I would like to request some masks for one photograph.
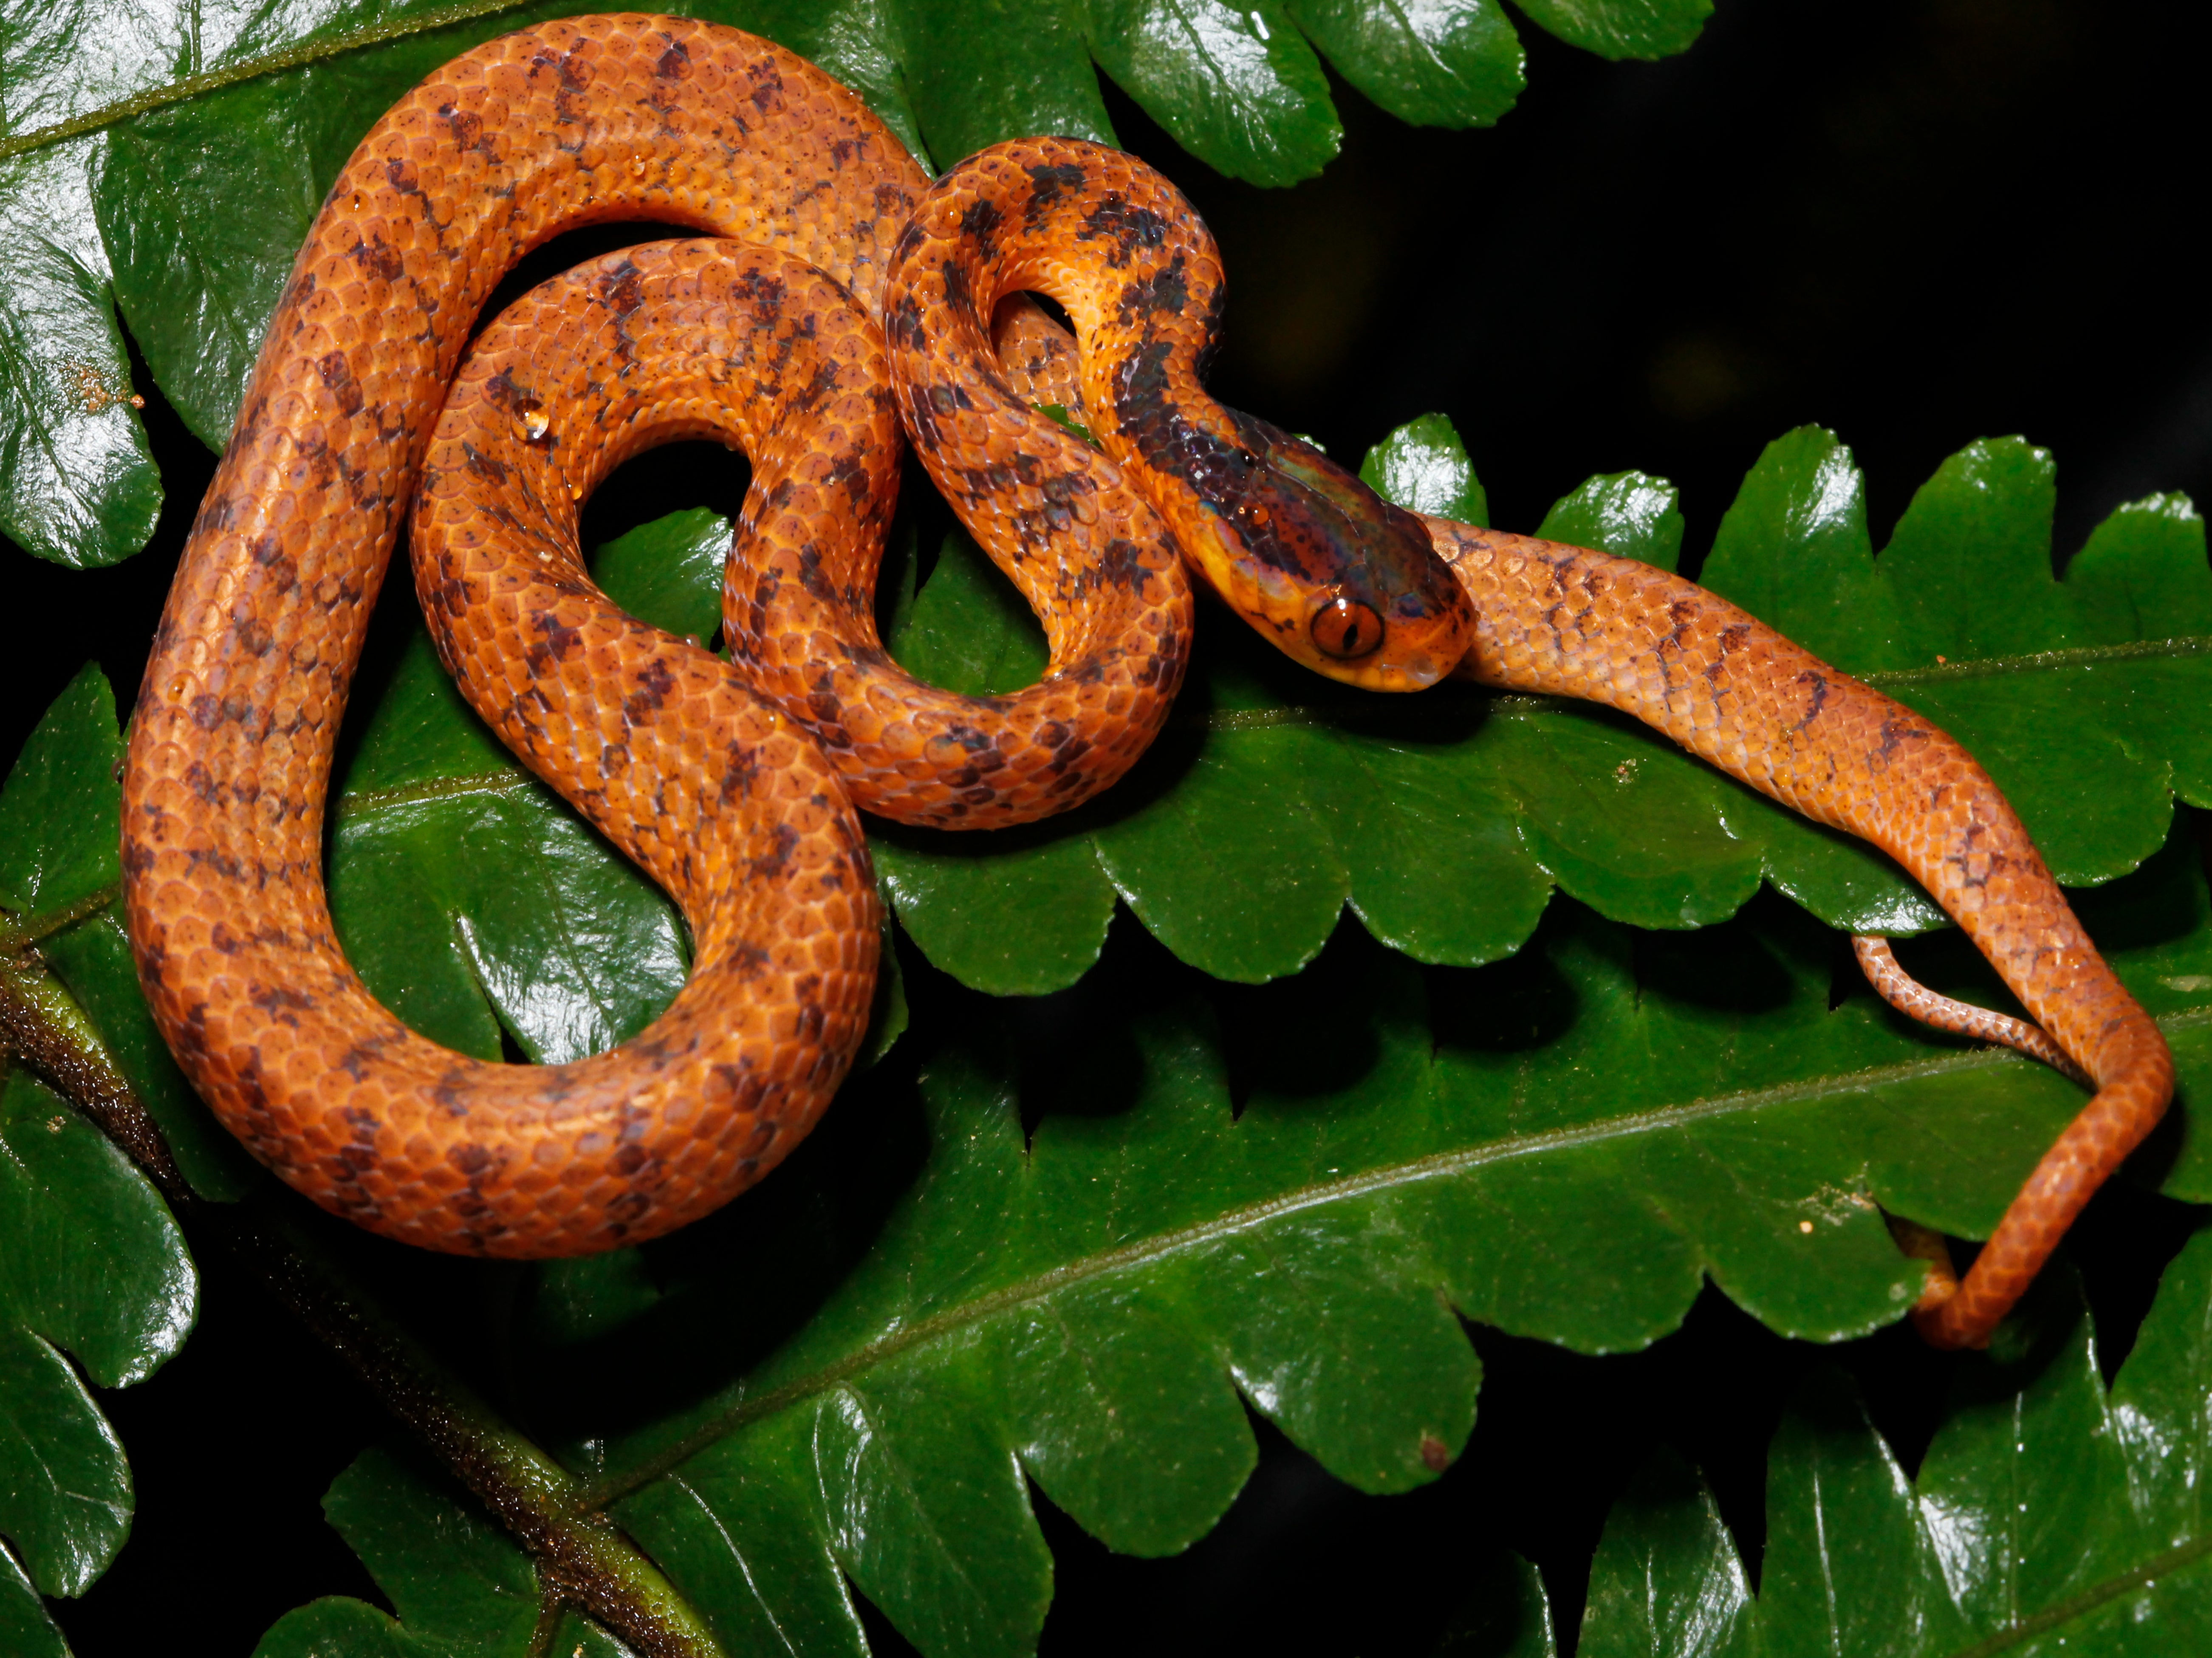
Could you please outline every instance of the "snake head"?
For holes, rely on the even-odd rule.
[[[1294,660],[1332,678],[1375,690],[1419,690],[1446,677],[1466,654],[1474,639],[1473,604],[1414,515],[1381,499],[1358,477],[1311,446],[1261,420],[1224,409],[1234,439],[1213,445],[1189,480],[1208,512],[1195,547],[1185,546],[1221,596]]]

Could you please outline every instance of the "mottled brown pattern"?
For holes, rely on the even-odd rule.
[[[1727,772],[1815,820],[1868,840],[1897,859],[1972,937],[2038,1024],[2099,1085],[2095,1096],[2039,1164],[1960,1286],[1936,1273],[1915,1316],[1929,1339],[1942,1345],[1980,1345],[2022,1292],[2088,1198],[2160,1119],[2172,1093],[2172,1063],[2162,1035],[2099,956],[2006,800],[1963,747],[1907,708],[1834,669],[1695,584],[1629,559],[1430,519],[1437,547],[1471,594],[1479,617],[1476,643],[1461,672],[1486,684],[1595,700],[1634,715]],[[1942,998],[1928,998],[1905,1011],[1947,1024]]]

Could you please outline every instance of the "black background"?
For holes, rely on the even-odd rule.
[[[1530,90],[1497,130],[1455,134],[1404,128],[1338,83],[1346,146],[1321,179],[1285,192],[1226,183],[1188,159],[1112,88],[1107,97],[1123,142],[1182,184],[1218,232],[1232,283],[1228,339],[1214,381],[1219,395],[1354,459],[1392,425],[1431,409],[1452,416],[1489,490],[1493,523],[1523,531],[1588,474],[1638,467],[1681,486],[1691,571],[1762,445],[1807,421],[1835,429],[1867,468],[1876,543],[1943,457],[1977,436],[2021,432],[2058,455],[2060,559],[2114,506],[2158,489],[2212,497],[2212,332],[2198,252],[2207,177],[2206,9],[2186,3],[2117,7],[2091,0],[1725,0],[1698,46],[1663,64],[1604,64],[1526,27]],[[1475,1569],[1502,1543],[1539,1560],[1570,1631],[1605,1509],[1654,1443],[1668,1441],[1704,1465],[1751,1560],[1757,1560],[1765,1445],[1784,1396],[1816,1353],[1771,1338],[1709,1291],[1683,1333],[1644,1355],[1595,1361],[1476,1331],[1488,1374],[1474,1442],[1445,1479],[1413,1497],[1369,1500],[1337,1484],[1262,1424],[1262,1467],[1217,1533],[1175,1561],[1112,1558],[1038,1499],[1060,1567],[1047,1652],[1267,1649],[1344,1655],[1426,1651]],[[386,1426],[373,1400],[233,1269],[209,1260],[201,1324],[184,1353],[147,1385],[102,1398],[130,1450],[140,1493],[135,1534],[114,1569],[82,1600],[54,1608],[82,1658],[175,1648],[242,1655],[281,1612],[322,1593],[376,1594],[317,1507],[330,1479]],[[14,611],[34,630],[6,651],[0,753],[12,751],[80,663],[100,658],[127,710],[169,572],[211,465],[140,369],[169,502],[152,548],[113,571],[64,572],[3,547]],[[2190,1216],[2124,1191],[2099,1200],[2077,1246],[2114,1363]],[[1945,1364],[1895,1331],[1845,1351],[1883,1425],[1909,1460],[1933,1427]],[[902,1647],[872,1615],[880,1650]]]

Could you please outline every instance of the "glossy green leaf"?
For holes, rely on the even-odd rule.
[[[1005,139],[1045,135],[1084,138],[1119,147],[1100,93],[1085,36],[1088,13],[1084,0],[907,0],[901,7],[908,88],[930,152],[946,166]]]
[[[573,1613],[563,1614],[545,1643],[532,1640],[539,1619],[539,1588],[531,1564],[499,1525],[465,1496],[411,1458],[371,1448],[339,1475],[325,1500],[325,1515],[362,1559],[398,1615],[396,1619],[355,1598],[329,1596],[285,1615],[255,1647],[255,1658],[520,1658],[547,1651],[586,1658],[624,1658],[632,1649]]]
[[[639,872],[517,764],[460,697],[415,623],[340,787],[331,875],[332,909],[344,948],[371,989],[415,1029],[459,1051],[499,1058],[503,1031],[529,1059],[550,1063],[599,1052],[644,1028],[672,998],[688,969],[688,948],[674,908]],[[720,574],[729,526],[711,513],[689,512],[642,527],[599,550],[593,568],[611,597],[641,619],[695,637],[718,626]]]
[[[674,635],[703,644],[714,641],[720,627],[720,593],[724,567],[730,551],[733,525],[718,514],[703,508],[678,512],[652,521],[599,547],[591,556],[590,570],[603,590],[630,615]]]
[[[2108,1394],[2100,1374],[2092,1323],[2063,1277],[2040,1288],[2033,1309],[2042,1324],[2027,1351],[2007,1363],[1977,1354],[1961,1361],[1948,1413],[1915,1478],[1907,1479],[1839,1372],[1816,1371],[1786,1413],[1769,1453],[1766,1545],[1755,1600],[1734,1544],[1693,1472],[1664,1455],[1616,1508],[1597,1553],[1578,1651],[1598,1658],[1660,1651],[1910,1658],[1973,1651],[2159,1657],[2202,1652],[2212,1633],[2212,1546],[2201,1484],[2208,1448],[2204,1388],[2212,1305],[2212,1234],[2199,1231],[2169,1266],[2136,1344]]]
[[[1320,950],[1346,904],[1382,940],[1423,961],[1467,965],[1498,959],[1522,942],[1554,886],[1615,919],[1645,927],[1700,926],[1733,914],[1765,881],[1835,926],[1905,935],[1941,924],[1941,913],[1884,855],[1775,806],[1623,717],[1584,706],[1443,686],[1417,698],[1357,700],[1286,672],[1231,627],[1202,635],[1176,727],[1097,809],[983,845],[908,832],[886,858],[902,923],[934,963],[977,988],[1033,993],[1069,984],[1093,959],[1115,893],[1176,953],[1216,976],[1255,981],[1295,971]],[[2212,802],[2212,634],[2179,633],[2212,615],[2201,520],[2177,497],[2121,508],[2057,582],[2049,573],[2050,458],[2012,440],[1971,446],[1922,489],[1880,562],[1866,535],[1863,479],[1832,435],[1807,428],[1769,446],[1725,519],[1702,579],[1774,625],[1942,724],[1990,768],[2063,881],[2094,884],[2135,868],[2166,839],[2174,799]],[[1638,472],[1593,478],[1551,509],[1540,533],[1673,568],[1684,523],[1670,485]],[[1364,470],[1407,504],[1431,513],[1483,507],[1480,489],[1448,422],[1425,416],[1377,446]],[[1006,648],[1015,611],[961,614],[956,649],[973,658]],[[927,636],[951,618],[918,610],[900,647],[917,659],[954,648]]]
[[[1751,1650],[1743,1631],[1752,1601],[1750,1582],[1716,1505],[1694,1470],[1672,1451],[1660,1452],[1614,1506],[1593,1567],[1578,1653],[1590,1658],[1629,1658],[1629,1655],[1668,1654],[1672,1658],[1717,1658]]]
[[[1518,1556],[1508,1554],[1488,1564],[1474,1574],[1474,1585],[1436,1650],[1437,1658],[1557,1658],[1558,1647],[1542,1578],[1534,1566]]]
[[[1596,548],[1670,571],[1678,566],[1685,523],[1677,504],[1677,492],[1669,483],[1638,471],[1592,477],[1552,507],[1534,533],[1540,538]]]
[[[1182,146],[1220,171],[1261,185],[1285,185],[1316,175],[1336,153],[1342,135],[1320,63],[1282,8],[1273,0],[1233,4],[1228,0],[1091,0],[1090,46],[1100,66]]]
[[[123,745],[106,677],[96,665],[86,665],[49,709],[13,764],[0,795],[0,907],[28,921],[76,905],[119,883],[120,791],[114,774],[123,758]]]
[[[1503,9],[1494,0],[1447,0],[1446,4],[1376,5],[1365,0],[1285,0],[1291,16],[1343,76],[1378,106],[1413,124],[1452,127],[1489,125],[1509,111],[1524,86],[1525,54]]]
[[[0,1648],[20,1658],[69,1658],[69,1649],[61,1632],[48,1615],[39,1594],[11,1553],[0,1549]]]
[[[140,550],[153,531],[163,496],[143,426],[134,410],[130,364],[114,316],[109,265],[94,223],[88,174],[98,163],[99,143],[82,141],[0,161],[0,529],[25,550],[60,564],[87,568],[114,563]]]
[[[1658,58],[1686,50],[1697,38],[1712,9],[1712,0],[1516,0],[1516,3],[1532,21],[1563,41],[1609,58]]]
[[[1042,629],[1017,589],[961,528],[948,531],[927,581],[921,586],[900,626],[886,641],[896,660],[917,679],[966,695],[988,696],[1019,689],[1037,681],[1049,663],[1049,651]]]
[[[144,1380],[181,1346],[197,1314],[198,1276],[173,1219],[149,1184],[114,1147],[44,1085],[16,1069],[0,1090],[0,1527],[40,1590],[55,1595],[80,1595],[106,1567],[128,1533],[133,1503],[131,1473],[119,1442],[86,1385],[119,1388]]]
[[[2196,716],[2205,708],[2206,623],[2212,604],[2202,522],[2185,503],[2166,496],[2118,509],[2060,580],[2052,576],[2050,532],[2054,471],[2050,455],[2013,439],[1978,442],[1949,460],[1917,495],[1878,563],[1866,544],[1862,494],[1841,445],[1810,429],[1771,445],[1716,544],[1702,580],[1799,641],[1931,718],[1966,744],[2005,790],[2061,880],[2083,885],[2124,872],[2164,840],[2172,799],[2212,799],[2212,731]],[[1807,544],[1812,562],[1802,580],[1788,551],[1791,541]]]
[[[479,1058],[499,1058],[502,1029],[532,1060],[554,1063],[601,1051],[641,1029],[674,997],[689,963],[674,909],[630,865],[503,755],[460,700],[419,630],[413,635],[345,777],[337,807],[330,896],[342,945],[372,992],[422,1034]]]
[[[1363,481],[1385,498],[1417,513],[1484,527],[1490,525],[1486,496],[1457,432],[1444,415],[1425,415],[1396,428],[1370,451],[1358,472]]]
[[[178,1164],[195,1189],[213,1199],[235,1198],[252,1176],[244,1155],[190,1091],[147,1012],[120,918],[118,858],[122,744],[109,687],[97,665],[87,665],[50,708],[17,757],[0,798],[0,923],[35,941],[44,964],[74,998],[169,1142]]]
[[[689,944],[673,905],[629,863],[513,760],[457,693],[416,621],[410,625],[339,787],[331,872],[331,907],[343,948],[370,989],[414,1029],[461,1052],[495,1060],[507,1040],[533,1062],[556,1062],[605,1050],[648,1025],[674,996],[689,969]],[[693,510],[649,524],[598,550],[592,568],[610,597],[637,617],[675,633],[710,638],[719,625],[719,590],[729,525],[711,513]],[[885,950],[874,1027],[861,1064],[872,1063],[904,1028],[906,1011],[894,951]]]
[[[769,1189],[706,1229],[599,1265],[544,1267],[521,1374],[533,1377],[623,1520],[735,1651],[789,1636],[803,1649],[859,1652],[848,1580],[927,1653],[1026,1650],[1041,1626],[1050,1582],[1022,1476],[1086,1530],[1125,1552],[1172,1553],[1212,1527],[1253,1467],[1240,1396],[1345,1481],[1378,1492],[1424,1484],[1457,1457],[1473,1421],[1480,1370],[1461,1319],[1598,1352],[1641,1347],[1677,1327],[1706,1280],[1775,1329],[1830,1341],[1894,1321],[1917,1289],[1881,1211],[1983,1236],[2081,1094],[2037,1066],[1929,1035],[1860,993],[1831,1010],[1834,935],[1771,899],[1700,933],[1640,932],[1559,905],[1510,964],[1425,973],[1350,929],[1303,974],[1253,990],[1207,983],[1128,933],[1084,987],[1044,1004],[961,1002],[909,1105],[895,1081],[862,1103],[866,1145],[914,1145],[920,1165],[882,1189],[845,1147],[810,1145]],[[2212,1078],[2212,914],[2190,827],[2137,875],[2085,898],[2085,914],[2174,1041],[2187,1096]],[[1986,975],[1953,937],[1935,943],[1915,969],[1952,993],[1986,994]],[[2186,1139],[2170,1163],[2169,1191],[2212,1193],[2205,1154]],[[1518,1616],[1489,1650],[1540,1653],[1542,1629]]]

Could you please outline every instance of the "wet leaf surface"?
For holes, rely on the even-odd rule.
[[[1613,1513],[1594,1564],[1579,1650],[1595,1658],[1648,1652],[1942,1655],[1972,1653],[2179,1655],[2201,1652],[2212,1631],[2212,1543],[2199,1485],[2208,1456],[2203,1398],[2208,1311],[2212,1309],[2212,1236],[2200,1230],[2167,1269],[2151,1313],[2109,1391],[2099,1370],[2094,1326],[2065,1272],[2039,1285],[2008,1352],[1963,1357],[1954,1374],[1950,1409],[1917,1473],[1908,1478],[1839,1371],[1817,1370],[1793,1400],[1768,1453],[1766,1542],[1756,1596],[1733,1540],[1694,1471],[1669,1454],[1648,1468]]]

